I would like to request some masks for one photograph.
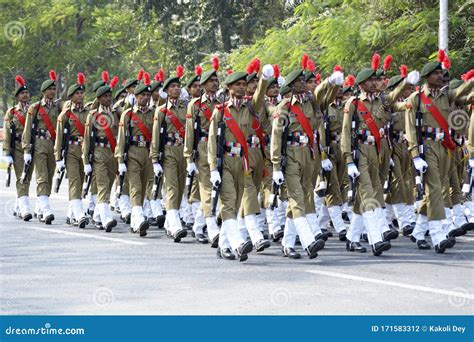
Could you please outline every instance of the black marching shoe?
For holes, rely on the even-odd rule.
[[[22,219],[27,222],[31,220],[33,217],[31,213],[28,213],[24,215]]]
[[[158,227],[159,228],[161,229],[164,228],[165,221],[166,217],[165,215],[158,215],[156,219]]]
[[[295,249],[290,247],[284,248],[286,247],[282,247],[282,252],[284,257],[288,257],[290,259],[300,259],[301,257],[301,255],[295,251]]]
[[[431,249],[431,247],[427,242],[426,240],[417,240],[416,243],[417,243],[417,247],[422,250],[427,250]]]
[[[364,253],[366,252],[366,248],[362,246],[359,242],[350,242],[348,239],[346,242],[346,250],[350,252],[355,252]]]
[[[459,227],[454,229],[450,231],[449,230],[448,236],[451,237],[458,237],[466,234],[466,229],[465,231],[463,227]]]
[[[218,248],[219,238],[219,234],[218,234],[212,239],[211,244],[211,248]]]
[[[341,241],[345,241],[347,240],[346,233],[347,235],[347,231],[348,230],[344,229],[338,233],[339,240]]]
[[[147,234],[147,230],[149,229],[149,225],[148,221],[144,220],[146,221],[141,222],[141,224],[139,226],[139,236],[141,237],[145,237]]]
[[[413,231],[415,227],[411,225],[408,225],[402,228],[402,235],[406,237],[412,234]]]
[[[283,237],[284,233],[284,229],[279,229],[275,231],[272,234],[272,238],[273,242],[278,242]]]
[[[251,241],[247,241],[243,243],[236,249],[236,253],[239,259],[239,261],[246,261],[248,258],[248,253],[250,253],[252,251],[253,247]]]
[[[235,256],[232,252],[230,248],[226,248],[222,249],[218,248],[216,253],[219,258],[222,258],[228,260],[235,260],[236,257]]]
[[[124,218],[124,222],[127,224],[130,224],[131,220],[131,213],[127,214]]]
[[[197,242],[201,243],[202,244],[207,244],[209,241],[207,237],[203,234],[196,234],[195,237]]]
[[[323,239],[314,241],[305,249],[309,258],[309,259],[313,259],[317,257],[318,255],[318,251],[324,248],[325,243]]]
[[[387,242],[388,241],[393,240],[398,238],[399,234],[399,232],[397,230],[390,228],[390,230],[384,232],[383,235],[383,240]]]
[[[448,244],[446,248],[450,248],[454,247],[454,246],[456,243],[456,239],[453,237],[448,237]]]
[[[376,245],[372,245],[372,251],[374,256],[379,256],[383,253],[382,252],[389,250],[391,247],[391,245],[389,241],[381,241],[383,242],[378,242],[374,244]]]
[[[452,242],[449,240],[451,239],[445,239],[435,246],[435,252],[441,254],[445,252],[447,248],[451,248],[449,247],[448,247]]]
[[[343,211],[341,215],[342,218],[345,224],[350,224],[350,221],[349,216],[347,212]]]
[[[147,219],[150,226],[158,226],[158,223],[157,219],[153,217],[151,217],[147,218]]]
[[[467,232],[468,231],[470,231],[474,229],[474,223],[470,222],[468,222],[469,223],[465,223],[463,226],[462,224],[462,228]]]
[[[66,217],[66,224],[68,225],[72,225],[72,223],[70,217]]]
[[[105,226],[105,231],[107,232],[111,232],[113,227],[114,228],[117,224],[117,221],[114,219],[112,219],[112,220],[108,222]]]
[[[178,243],[182,240],[181,239],[187,236],[187,232],[186,228],[179,228],[172,236],[172,237],[174,240],[174,242]]]
[[[45,224],[50,225],[51,225],[51,224],[54,220],[55,218],[53,214],[49,214],[51,215],[46,216],[44,219]]]
[[[324,228],[322,229],[321,230],[324,235],[325,233],[327,237],[333,237],[333,233]],[[332,224],[332,221],[331,222]]]
[[[328,237],[328,235],[324,232],[318,234],[313,238],[316,240],[320,240],[327,241]]]
[[[364,242],[368,242],[368,235],[365,233],[363,233],[362,235],[361,233],[360,240]]]
[[[397,229],[399,228],[399,224],[397,219],[393,219],[392,222],[393,227],[397,228]]]
[[[79,228],[83,229],[85,228],[88,223],[89,225],[89,219],[86,217],[82,217],[80,221],[79,219],[78,226]]]
[[[266,239],[262,239],[258,241],[257,242],[254,247],[256,248],[254,249],[258,252],[264,251],[265,249],[270,247],[271,245],[270,241]]]

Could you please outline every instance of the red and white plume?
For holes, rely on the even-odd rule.
[[[260,71],[260,67],[261,63],[259,58],[254,58],[254,72],[258,73]]]
[[[53,81],[56,81],[57,77],[56,72],[54,70],[50,70],[49,74],[49,78]]]
[[[301,66],[303,70],[306,70],[308,65],[309,56],[307,54],[303,54],[301,61]]]
[[[233,73],[233,70],[232,69],[228,69],[226,72],[227,75],[229,75]]]
[[[149,86],[151,84],[150,75],[148,72],[144,72],[143,75],[143,81],[144,85]]]
[[[355,76],[351,74],[347,76],[345,81],[344,86],[348,86],[350,87],[354,86],[355,82]]]
[[[140,81],[143,79],[144,71],[144,69],[140,69],[137,75],[137,80]]]
[[[343,71],[341,66],[340,65],[336,65],[333,69],[333,73],[334,72],[338,71],[341,72]]]
[[[104,71],[106,70],[102,71],[101,76],[102,81],[105,83],[107,83],[109,79],[109,75],[108,71]]]
[[[404,65],[404,64],[400,66],[400,75],[402,78],[406,78],[407,74],[408,67],[406,66],[408,65]]]
[[[112,90],[119,82],[119,80],[118,76],[113,76],[112,80],[110,82],[109,86]]]
[[[445,51],[441,49],[439,49],[438,52],[438,62],[441,63],[443,62],[446,55]]]
[[[371,65],[373,70],[378,70],[380,63],[380,55],[378,53],[374,53],[374,55],[372,57],[372,63]]]
[[[77,84],[78,84],[82,86],[85,84],[85,77],[84,73],[79,72],[77,75]]]
[[[316,68],[316,66],[313,60],[311,59],[309,59],[307,63],[307,67],[308,71],[312,72],[313,73],[315,72]]]
[[[158,73],[158,79],[160,82],[164,82],[165,78],[165,72],[163,68],[160,68],[159,72]]]
[[[449,58],[447,54],[446,54],[443,60],[442,65],[443,69],[449,70],[451,66],[451,63]]]
[[[212,67],[215,71],[217,71],[219,70],[219,60],[217,56],[215,56],[211,59]]]
[[[472,69],[470,70],[461,76],[461,79],[466,82],[467,81],[473,78],[474,78],[474,69]]]
[[[316,82],[319,84],[321,81],[321,74],[319,73],[317,73],[315,77],[316,77]]]
[[[249,74],[249,75],[253,73],[255,68],[255,65],[253,60],[247,65],[246,70],[247,74]]]
[[[16,75],[15,78],[16,81],[20,87],[24,87],[26,83],[23,77],[19,75]]]
[[[183,75],[184,71],[184,67],[182,65],[178,65],[176,71],[178,79],[179,77],[180,79]]]
[[[197,76],[201,76],[202,74],[203,69],[202,68],[200,65],[196,65],[195,68],[195,73]]]
[[[392,55],[387,55],[384,60],[383,69],[385,72],[389,69],[393,58]]]
[[[277,64],[274,64],[273,67],[274,73],[273,77],[276,79],[278,79],[280,75],[280,73],[279,68]]]

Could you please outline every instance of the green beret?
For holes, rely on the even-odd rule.
[[[158,90],[158,89],[162,84],[162,82],[156,81],[152,83],[151,86],[151,92],[153,92],[157,90]]]
[[[15,96],[17,96],[21,91],[25,90],[29,90],[29,89],[26,84],[22,86],[18,86],[15,90]]]
[[[171,77],[165,80],[163,84],[163,91],[166,91],[167,87],[172,83],[176,83],[180,84],[180,78],[176,76],[172,77]]]
[[[449,85],[449,89],[453,90],[454,89],[458,88],[460,86],[464,83],[462,80],[454,79],[450,81]]]
[[[201,78],[202,77],[198,75],[194,75],[194,76],[190,78],[186,84],[186,87],[189,88],[190,88],[193,83],[196,82],[200,82]]]
[[[100,87],[99,87],[96,92],[96,97],[98,98],[103,95],[109,92],[111,93],[112,92],[111,88],[107,85],[105,85]]]
[[[247,83],[248,83],[254,79],[257,79],[258,81],[258,73],[256,72],[252,72],[252,73],[247,75],[246,79]]]
[[[126,89],[132,86],[135,86],[140,82],[136,79],[129,79],[131,80],[127,80],[123,87]]]
[[[242,80],[246,80],[248,75],[247,74],[246,72],[233,72],[227,76],[224,82],[225,85],[230,85],[238,81]]]
[[[393,88],[397,86],[404,78],[403,79],[400,75],[396,75],[396,76],[391,77],[388,82],[387,87],[389,88]]]
[[[106,83],[102,81],[98,81],[94,83],[92,87],[92,92],[94,92],[94,93],[101,87],[106,85]]]
[[[426,77],[430,74],[436,70],[440,70],[442,69],[442,65],[438,61],[434,61],[432,62],[426,63],[423,67],[420,74],[421,77]]]
[[[49,79],[45,81],[44,81],[41,86],[40,91],[42,92],[53,86],[57,85],[56,84],[54,80]]]
[[[316,78],[316,77],[315,73],[314,73],[310,71],[306,71],[304,72],[305,80],[306,82],[310,80],[312,78]]]
[[[267,81],[267,88],[273,85],[274,84],[278,84],[278,79],[273,77],[270,77]]]
[[[200,80],[200,84],[202,85],[208,81],[212,76],[217,76],[217,72],[213,69],[208,71],[207,71],[203,73]]]
[[[280,94],[283,96],[291,91],[291,88],[286,84],[284,84],[280,89]]]
[[[304,76],[303,69],[296,69],[289,73],[285,79],[285,85],[286,85],[290,86],[293,82],[301,76]]]
[[[151,87],[150,85],[146,85],[142,83],[138,85],[137,85],[134,91],[134,94],[137,95],[141,94],[141,93],[146,91],[151,92]]]
[[[120,95],[121,94],[126,91],[125,88],[121,87],[116,91],[116,92],[114,96],[114,100],[117,100]]]
[[[355,82],[356,84],[360,84],[364,82],[373,76],[375,76],[377,72],[370,68],[366,68],[364,69],[363,69],[357,74]]]
[[[72,84],[68,89],[67,93],[67,97],[69,97],[73,96],[74,93],[79,90],[85,90],[85,89],[84,85],[78,84]]]

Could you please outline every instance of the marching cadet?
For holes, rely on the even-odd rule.
[[[448,119],[449,115],[450,101],[448,94],[440,91],[444,81],[443,76],[442,63],[444,59],[444,51],[440,50],[438,54],[438,60],[425,64],[420,75],[425,79],[424,85],[409,97],[407,103],[407,120],[406,124],[407,140],[414,164],[419,176],[423,176],[425,195],[419,209],[418,220],[412,235],[417,240],[424,240],[425,231],[429,229],[432,242],[436,253],[444,253],[447,248],[452,248],[455,243],[454,237],[448,237],[443,229],[442,221],[446,218],[443,192],[444,184],[449,181],[448,173],[450,169],[451,155],[455,148],[455,144],[449,133]],[[457,90],[453,95],[452,100],[453,102],[470,88],[465,87]]]
[[[120,174],[128,173],[132,209],[131,220],[131,231],[134,233],[139,232],[140,237],[146,236],[149,223],[145,218],[143,210],[143,205],[146,194],[147,187],[153,174],[153,170],[149,151],[152,137],[151,133],[153,126],[153,112],[149,105],[149,101],[151,96],[150,77],[148,73],[144,72],[143,77],[143,83],[136,86],[134,92],[136,99],[136,104],[132,107],[127,109],[122,113],[120,121],[117,143],[117,148],[115,154],[118,160],[118,170]],[[123,160],[127,144],[129,144],[127,161]]]
[[[186,117],[186,131],[185,138],[184,155],[187,161],[187,173],[189,176],[194,172],[199,184],[200,203],[202,212],[207,226],[208,236],[211,242],[211,247],[217,248],[219,240],[219,228],[217,224],[216,217],[211,214],[211,199],[212,185],[210,181],[210,172],[208,158],[208,142],[209,128],[214,107],[219,103],[216,94],[219,87],[219,80],[217,74],[219,67],[219,61],[217,57],[213,57],[212,62],[212,69],[203,73],[200,79],[200,84],[203,90],[203,94],[198,98],[192,99],[188,106],[188,111]],[[198,140],[197,150],[194,150],[193,144],[197,138]],[[199,133],[199,137],[195,137],[195,132]],[[196,234],[197,239],[204,238]]]
[[[98,108],[91,110],[87,116],[82,151],[82,155],[84,166],[84,174],[89,175],[92,173],[96,183],[98,192],[96,210],[100,219],[100,224],[96,224],[97,228],[101,229],[105,228],[105,232],[111,232],[113,227],[117,226],[117,221],[112,218],[109,207],[110,194],[113,182],[117,172],[117,161],[114,157],[118,127],[118,115],[112,108],[112,89],[118,84],[118,77],[114,76],[109,85],[102,86],[96,91],[96,95],[98,102]]]
[[[176,242],[180,242],[182,238],[187,237],[187,231],[182,226],[178,211],[184,191],[186,170],[186,161],[183,154],[183,148],[185,133],[186,108],[185,104],[180,98],[181,91],[180,86],[180,79],[183,74],[183,68],[180,64],[177,68],[177,76],[171,77],[165,80],[161,94],[162,97],[166,97],[166,103],[156,109],[154,117],[151,152],[150,153],[153,164],[153,169],[156,176],[160,177],[164,172],[164,179],[166,191],[166,218],[165,225],[168,235]],[[163,166],[160,163],[159,157],[160,145],[161,143],[165,144]],[[166,136],[162,139],[163,134]]]
[[[56,93],[56,74],[52,69],[49,74],[49,79],[43,82],[40,89],[42,93],[43,97],[40,101],[33,104],[29,108],[22,137],[22,145],[24,152],[24,158],[25,166],[29,165],[32,161],[34,162],[37,185],[37,193],[40,211],[38,216],[39,220],[49,225],[55,219],[49,204],[49,196],[51,195],[52,183],[55,168],[54,143],[56,136],[55,126],[61,107],[59,101],[54,101]]]
[[[8,166],[9,171],[13,165],[16,178],[16,187],[17,197],[14,214],[25,221],[32,220],[32,215],[29,200],[29,187],[33,170],[33,162],[30,166],[22,182],[23,156],[23,151],[21,143],[22,135],[26,122],[26,118],[28,110],[30,97],[29,89],[23,77],[16,75],[15,79],[18,84],[15,90],[15,97],[18,102],[14,107],[8,109],[5,115],[4,120],[3,133],[4,139],[3,143],[4,159]],[[11,171],[8,176],[10,179]]]
[[[377,95],[378,90],[376,73],[379,65],[380,56],[376,53],[372,60],[372,67],[364,69],[358,73],[355,81],[356,85],[356,96],[351,97],[345,105],[342,131],[341,144],[342,151],[346,159],[348,174],[353,184],[357,184],[355,196],[354,209],[350,227],[346,235],[347,240],[346,247],[348,251],[366,252],[364,248],[360,246],[359,239],[365,225],[367,230],[369,242],[376,257],[391,248],[390,240],[393,234],[387,223],[382,207],[384,203],[380,172],[380,167],[382,160],[382,144],[386,144],[385,137],[386,112],[381,99]],[[413,85],[417,82],[419,77],[418,72],[412,71],[407,78],[408,83]]]
[[[82,206],[82,186],[84,179],[84,168],[82,160],[82,143],[84,138],[85,128],[84,126],[88,112],[85,108],[83,102],[85,90],[85,77],[83,73],[78,73],[77,78],[77,82],[69,87],[67,91],[67,97],[71,100],[68,104],[64,106],[62,111],[58,118],[56,129],[57,135],[54,148],[55,153],[56,165],[58,173],[66,171],[69,185],[69,202],[73,216],[80,228],[84,228],[89,223]],[[59,186],[59,182],[56,189],[57,192]]]
[[[414,86],[406,88],[399,99],[393,106],[397,110],[393,110],[391,114],[391,131],[389,135],[392,146],[392,155],[393,165],[391,171],[391,177],[387,178],[390,183],[386,200],[387,205],[391,205],[402,232],[403,236],[409,236],[413,231],[416,219],[413,208],[414,200],[413,192],[414,182],[413,184],[414,175],[412,172],[412,163],[405,137],[406,107],[406,100],[414,90]],[[402,82],[407,78],[407,65],[401,65],[400,68],[401,73],[389,79],[387,86],[387,91],[392,91]]]
[[[245,72],[234,72],[228,75],[224,83],[229,90],[229,100],[215,107],[213,114],[209,131],[208,154],[208,159],[210,167],[210,179],[214,188],[219,188],[219,199],[222,224],[219,240],[220,256],[230,260],[235,259],[234,251],[241,262],[248,259],[248,255],[252,250],[252,242],[244,240],[237,224],[237,216],[241,205],[244,188],[253,181],[250,172],[251,164],[249,160],[249,146],[246,138],[252,135],[252,125],[254,117],[251,113],[248,106],[244,104],[245,91],[248,86],[247,78],[249,75]],[[260,91],[256,91],[251,101],[253,108],[259,108],[263,100],[262,81],[272,76],[274,70],[270,64],[263,67],[263,76],[260,85]],[[258,229],[251,233],[256,235],[261,232]],[[253,223],[256,223],[256,218],[253,214]],[[222,162],[219,166],[218,159]]]
[[[310,98],[305,96],[306,88],[305,78],[303,69],[298,69],[291,72],[286,78],[285,84],[291,89],[292,94],[290,98],[283,99],[277,107],[273,117],[271,147],[271,158],[273,166],[273,180],[278,187],[286,180],[289,203],[289,210],[282,243],[284,256],[297,259],[301,256],[294,250],[297,233],[303,247],[310,259],[318,256],[318,251],[324,248],[325,242],[322,232],[316,227],[311,227],[308,215],[315,215],[313,191],[314,187],[313,178],[315,173],[314,169],[317,165],[314,136],[314,131],[318,122],[315,110],[321,106],[323,100],[333,98],[336,90],[344,81],[342,73],[338,71],[334,72],[328,79],[315,89],[314,96]],[[320,159],[323,168],[329,171],[333,164],[323,154]],[[286,165],[282,165],[283,151],[286,151]]]

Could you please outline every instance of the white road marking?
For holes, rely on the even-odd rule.
[[[421,291],[450,296],[469,299],[474,301],[474,295],[467,293],[453,291],[434,288],[422,286],[383,280],[372,278],[363,277],[333,272],[321,271],[313,270],[309,270],[304,272],[326,276],[358,281],[371,283],[375,284],[392,286],[397,287],[413,290]]]
[[[136,245],[147,245],[147,243],[138,241],[125,240],[116,238],[103,236],[93,235],[81,233],[67,231],[56,229],[45,228],[35,227],[25,227],[21,229],[30,229],[49,232],[60,234],[73,236],[85,238],[89,238],[114,242],[125,244]]]

